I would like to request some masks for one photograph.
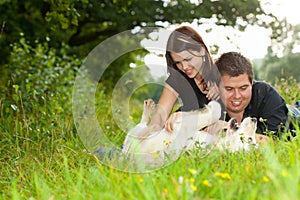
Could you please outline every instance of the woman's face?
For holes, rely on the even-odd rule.
[[[199,71],[203,63],[203,59],[204,53],[200,53],[203,51],[198,52],[196,51],[186,51],[187,50],[178,53],[172,52],[170,53],[172,58],[178,69],[185,73],[189,78],[195,78]]]

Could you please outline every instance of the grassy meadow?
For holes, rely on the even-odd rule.
[[[23,96],[16,86],[12,86],[11,99],[7,97],[0,100],[0,133],[1,137],[0,152],[0,199],[7,199],[134,199],[300,199],[300,142],[298,138],[288,141],[281,139],[264,145],[249,153],[243,152],[234,153],[214,151],[205,156],[196,151],[183,154],[177,161],[161,169],[147,173],[130,173],[122,172],[100,163],[95,156],[87,152],[76,132],[73,121],[71,110],[63,103],[61,97],[45,98],[32,99],[30,105],[21,98]],[[276,88],[290,102],[299,97],[299,83],[288,80],[282,80],[276,83]],[[118,133],[117,126],[111,124],[109,107],[107,103],[99,112],[99,121],[104,123],[104,126],[110,125],[109,133]],[[98,101],[109,102],[107,98],[103,93]],[[136,112],[140,112],[142,108],[137,105]],[[299,134],[300,130],[298,128],[295,133]],[[71,101],[70,97],[63,101]],[[30,106],[30,112],[26,111]]]
[[[242,152],[234,153],[213,151],[206,155],[196,150],[192,152],[185,153],[174,163],[158,170],[147,173],[127,173],[102,164],[94,155],[87,151],[80,138],[74,123],[72,108],[72,94],[76,73],[75,69],[83,64],[80,60],[66,54],[68,47],[64,47],[59,51],[51,48],[46,44],[38,44],[32,48],[23,38],[19,44],[13,44],[8,66],[4,66],[0,86],[0,199],[27,199],[31,200],[76,199],[243,199],[300,199],[300,144],[299,137],[287,142],[284,138],[259,147],[257,150],[248,153]],[[117,146],[121,145],[126,133],[122,132],[114,120],[110,103],[112,97],[104,92],[103,85],[99,84],[96,96],[96,112],[99,123],[111,141],[115,142]],[[274,86],[290,105],[300,98],[300,85],[293,78],[286,80],[278,80]],[[143,102],[132,98],[130,105],[130,118],[125,120],[137,122],[141,116]],[[295,133],[299,135],[299,126]]]

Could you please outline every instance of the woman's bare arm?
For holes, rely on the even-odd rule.
[[[166,83],[163,90],[160,98],[157,104],[157,106],[149,124],[147,130],[139,134],[140,138],[148,137],[147,136],[148,134],[154,131],[156,131],[161,130],[164,126],[175,104],[178,97],[178,95],[174,89]]]
[[[171,112],[173,108],[178,97],[178,95],[167,83],[164,87],[163,91],[159,100],[157,106],[156,110],[149,125],[157,125],[160,129],[163,128],[163,127]]]

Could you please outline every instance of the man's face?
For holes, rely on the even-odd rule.
[[[222,101],[226,107],[226,110],[229,115],[234,114],[234,115],[239,114],[243,114],[245,109],[248,105],[251,99],[252,93],[252,84],[249,80],[248,76],[245,72],[244,74],[234,77],[232,77],[228,75],[222,75],[221,79],[221,83],[219,87],[220,89],[220,96]]]

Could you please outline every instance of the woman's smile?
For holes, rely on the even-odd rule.
[[[185,73],[189,78],[195,78],[195,76],[199,73],[199,69],[200,69],[203,63],[202,56],[195,56],[201,53],[197,52],[183,51],[178,53],[171,52],[171,54],[172,58],[178,69]]]

